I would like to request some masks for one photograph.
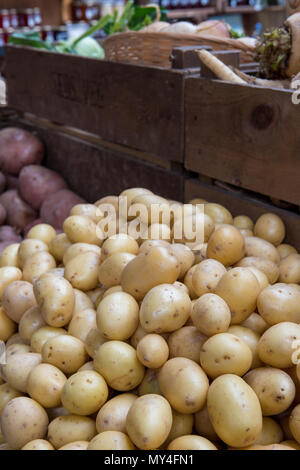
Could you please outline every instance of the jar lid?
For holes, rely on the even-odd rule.
[[[9,9],[9,13],[12,14],[16,14],[17,13],[17,9],[13,8],[11,9]]]
[[[37,12],[40,13],[41,11],[40,7],[35,7],[34,6],[33,11],[37,13]]]
[[[6,14],[8,15],[9,14],[9,10],[7,9],[0,9],[0,14],[3,14],[1,15]]]

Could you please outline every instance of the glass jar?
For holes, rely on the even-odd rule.
[[[100,18],[100,6],[99,2],[93,1],[77,1],[77,0],[72,2],[71,8],[72,14],[72,21],[74,22],[85,21],[90,22],[94,20],[96,20]]]
[[[0,12],[0,28],[4,29],[8,29],[9,28],[11,24],[10,21],[10,17],[9,10],[7,9],[1,9]]]
[[[18,14],[16,9],[11,9],[9,10],[10,22],[10,26],[13,28],[18,28],[19,25]]]
[[[23,8],[25,9],[20,9],[18,12],[18,16],[19,26],[21,27],[25,27],[32,28],[35,26],[34,9],[30,8]]]
[[[41,37],[43,41],[48,41],[53,42],[55,39],[54,31],[52,26],[46,25],[48,26],[43,26],[41,29]]]
[[[35,7],[33,10],[35,26],[42,26],[43,20],[42,22],[42,17],[40,8],[39,7]]]

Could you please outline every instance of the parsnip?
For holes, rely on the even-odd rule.
[[[201,51],[196,51],[199,57],[203,64],[207,66],[217,77],[217,78],[234,83],[244,84],[247,82],[242,79],[220,60],[208,51],[204,50],[199,50]]]

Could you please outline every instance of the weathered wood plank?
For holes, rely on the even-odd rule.
[[[8,105],[22,111],[31,113],[43,118],[96,134],[106,140],[150,153],[164,159],[183,162],[184,127],[183,120],[183,72],[128,64],[123,64],[37,50],[29,48],[8,46],[6,50],[5,73],[8,84]]]
[[[259,216],[267,212],[272,212],[281,217],[285,224],[287,233],[286,242],[291,244],[300,250],[300,215],[291,211],[279,208],[254,196],[248,194],[242,191],[230,191],[211,185],[201,182],[196,179],[188,179],[185,183],[185,201],[187,202],[196,197],[204,198],[210,202],[216,202],[226,207],[231,212],[233,216],[242,215],[247,215],[255,221]]]
[[[186,168],[220,180],[276,198],[300,205],[300,106],[292,104],[292,92],[287,90],[277,90],[269,88],[253,86],[246,86],[190,77],[185,80],[185,157]]]

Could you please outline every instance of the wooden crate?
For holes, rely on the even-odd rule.
[[[250,190],[295,204],[300,205],[300,192],[299,188],[300,174],[300,107],[292,103],[292,91],[247,85],[239,85],[201,78],[191,77],[185,79],[185,167],[189,170]]]
[[[77,131],[53,125],[47,122],[30,117],[22,117],[12,110],[3,110],[0,114],[0,127],[15,126],[24,128],[34,133],[44,142],[46,150],[45,166],[58,172],[66,181],[71,189],[89,202],[94,202],[101,197],[111,194],[117,194],[130,187],[145,187],[162,196],[170,199],[183,200],[184,190],[184,176],[181,168],[175,170],[168,166],[162,166],[136,157],[134,153],[125,154],[119,146],[112,146],[93,137]]]
[[[64,54],[60,54],[17,46],[7,46],[4,73],[7,80],[7,90],[8,106],[27,112],[60,124],[74,127],[98,135],[103,139],[112,142],[156,156],[163,160],[183,163],[184,139],[184,114],[183,109],[184,71],[117,63]]]
[[[185,203],[196,197],[205,199],[211,202],[219,203],[227,208],[231,212],[233,216],[242,215],[247,215],[254,221],[261,215],[268,212],[276,213],[284,221],[286,228],[286,242],[291,244],[300,250],[300,214],[292,211],[279,208],[257,196],[243,190],[230,191],[214,185],[204,183],[194,178],[185,180]]]

